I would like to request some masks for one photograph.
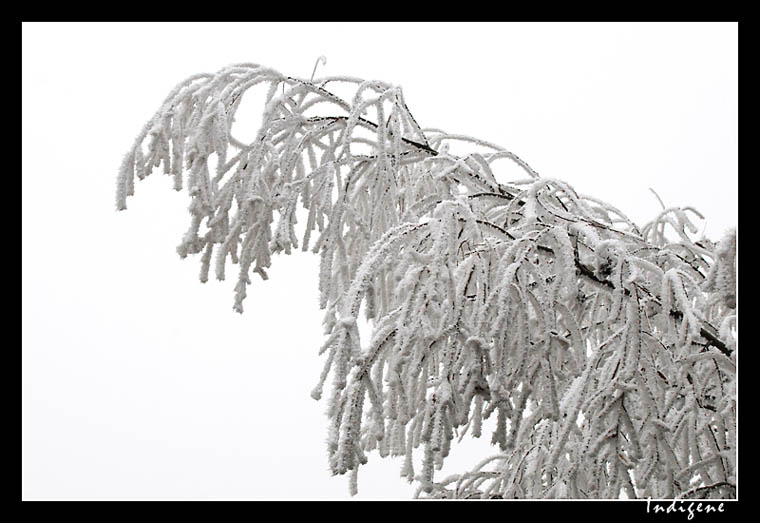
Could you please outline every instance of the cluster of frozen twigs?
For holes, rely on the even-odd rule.
[[[327,362],[312,396],[319,399],[330,374],[328,453],[333,474],[351,473],[351,490],[356,492],[356,473],[369,451],[405,458],[401,476],[419,483],[419,495],[450,498],[620,498],[667,498],[696,495],[736,496],[736,232],[731,230],[718,244],[694,239],[693,208],[667,208],[641,229],[611,205],[579,193],[562,180],[543,178],[510,151],[480,140],[421,128],[410,112],[398,86],[340,76],[304,81],[255,64],[240,64],[190,78],[178,85],[144,128],[123,161],[118,182],[117,207],[124,210],[135,183],[160,167],[191,194],[191,224],[178,249],[180,255],[201,254],[201,281],[206,282],[212,263],[217,279],[224,279],[228,257],[239,269],[234,308],[241,313],[251,270],[265,278],[273,253],[301,248],[320,255],[319,293],[327,338],[321,349]],[[456,438],[479,437],[487,419],[495,420],[491,440],[500,452],[468,472],[443,479],[435,478]],[[259,84],[267,91],[261,126],[250,144],[232,135],[236,112],[246,91]],[[514,162],[522,168],[522,179],[500,180],[503,162]],[[449,154],[453,141],[472,148],[470,155]],[[333,86],[352,89],[353,98],[339,98]],[[359,327],[360,313],[371,323],[371,337]]]

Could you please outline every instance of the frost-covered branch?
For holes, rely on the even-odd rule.
[[[212,74],[198,74],[177,85],[140,133],[122,162],[117,189],[117,209],[125,209],[136,183],[159,168],[190,195],[190,225],[177,249],[181,257],[200,253],[202,282],[206,282],[213,263],[215,278],[225,280],[228,261],[238,269],[234,309],[242,313],[252,271],[266,279],[273,255],[299,248],[320,255],[319,302],[325,313],[324,367],[312,395],[319,400],[328,381],[328,461],[334,474],[350,473],[352,492],[357,488],[357,470],[374,450],[381,456],[404,456],[403,477],[419,484],[419,495],[436,497],[565,498],[672,497],[735,492],[718,486],[736,485],[736,230],[716,244],[695,236],[697,212],[690,208],[666,208],[641,228],[612,205],[579,193],[565,181],[542,177],[512,151],[479,139],[422,128],[410,112],[400,88],[386,83],[336,76],[304,81],[255,64],[236,64]],[[468,434],[478,438],[488,429],[498,454],[465,473],[436,479],[453,445]],[[236,138],[235,118],[242,99],[257,85],[264,89],[261,125],[251,141]],[[503,159],[518,165],[525,178],[506,179]],[[453,143],[467,152],[450,153]],[[363,315],[371,332],[360,327]]]

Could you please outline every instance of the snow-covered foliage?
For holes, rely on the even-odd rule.
[[[340,76],[304,81],[255,64],[237,64],[213,74],[197,74],[177,86],[142,131],[124,159],[118,180],[117,207],[124,210],[136,183],[158,167],[191,195],[190,226],[178,248],[179,255],[201,254],[201,281],[206,282],[212,262],[216,279],[225,279],[227,259],[239,268],[233,309],[242,313],[252,270],[265,279],[274,254],[302,248],[320,256],[319,302],[325,313],[324,369],[312,394],[319,400],[327,383],[329,466],[334,474],[351,473],[351,491],[357,488],[356,472],[372,450],[383,456],[405,456],[401,476],[418,483],[420,496],[451,498],[651,498],[736,495],[736,230],[717,243],[696,236],[692,208],[667,208],[641,229],[613,206],[578,192],[564,181],[542,177],[511,151],[480,140],[419,127],[398,86]],[[487,425],[496,454],[464,473],[444,478],[435,477],[457,439],[481,436]],[[258,84],[267,91],[260,128],[250,143],[233,137],[236,112],[247,91]],[[505,179],[506,162],[513,162],[522,174]],[[361,326],[361,315],[370,322],[371,336]],[[352,91],[352,97],[335,95],[338,87]],[[470,152],[453,155],[454,144]]]

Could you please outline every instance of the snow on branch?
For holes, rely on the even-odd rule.
[[[325,366],[312,395],[318,400],[330,373],[328,459],[333,474],[351,473],[351,492],[357,490],[357,470],[374,450],[381,456],[404,456],[403,477],[418,483],[420,496],[473,498],[656,498],[736,492],[736,230],[716,244],[695,236],[697,212],[690,208],[666,208],[640,229],[613,205],[578,193],[568,182],[542,177],[513,152],[487,141],[420,127],[408,108],[401,88],[383,82],[336,76],[304,81],[255,64],[235,64],[212,74],[193,75],[175,88],[138,135],[119,170],[116,205],[123,210],[136,182],[159,169],[190,195],[190,224],[177,249],[181,257],[200,254],[202,283],[207,281],[212,262],[217,280],[225,280],[227,263],[238,266],[233,309],[242,313],[252,271],[265,279],[274,255],[300,248],[320,255],[319,304],[325,311]],[[462,474],[436,479],[453,445],[467,435],[478,438],[488,426],[499,453]],[[265,88],[260,127],[250,142],[236,139],[235,117],[245,95],[256,85]],[[528,177],[508,180],[501,171],[502,158],[516,163]],[[474,149],[461,157],[450,153],[448,144],[455,141]],[[372,327],[369,337],[358,326],[362,311]],[[337,95],[336,85],[354,92],[349,98]]]

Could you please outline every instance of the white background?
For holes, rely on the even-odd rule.
[[[408,105],[421,125],[474,136],[503,145],[530,163],[543,176],[566,180],[580,192],[608,200],[641,225],[661,208],[648,187],[653,187],[668,206],[693,205],[708,219],[697,224],[715,241],[738,220],[738,33],[736,24],[361,24],[27,23],[22,28],[22,173],[23,499],[348,499],[347,478],[329,475],[325,447],[325,405],[308,397],[323,365],[316,353],[323,340],[317,298],[317,256],[299,253],[275,258],[267,283],[254,274],[243,316],[232,312],[235,267],[228,282],[198,283],[198,259],[179,260],[175,250],[188,223],[186,194],[171,191],[171,179],[157,173],[139,184],[126,212],[115,212],[115,183],[118,165],[140,129],[177,82],[196,72],[212,72],[235,62],[257,62],[290,75],[309,78],[318,55],[328,57],[316,76],[335,74],[383,80],[403,87]],[[409,499],[414,489],[397,475],[402,462],[372,455],[359,475],[359,499]],[[463,471],[490,453],[485,440],[454,450],[444,473]]]

